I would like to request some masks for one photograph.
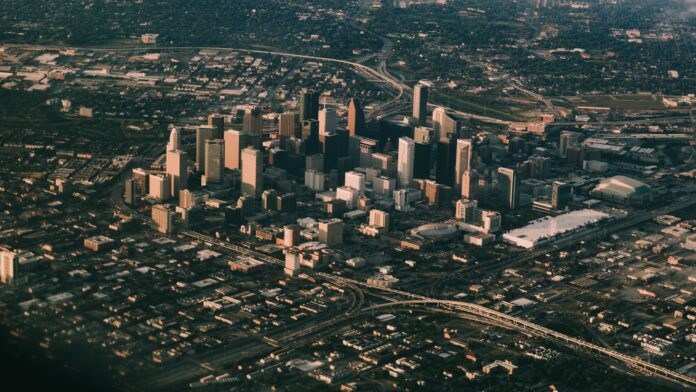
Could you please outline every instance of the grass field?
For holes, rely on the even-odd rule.
[[[621,111],[663,110],[666,108],[660,97],[653,95],[644,95],[594,95],[575,97],[568,97],[568,100],[572,102],[577,106],[592,106],[607,107]]]

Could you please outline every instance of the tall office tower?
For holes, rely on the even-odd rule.
[[[261,197],[261,203],[262,209],[268,211],[272,211],[276,209],[277,203],[276,199],[278,195],[276,190],[273,189],[263,190]]]
[[[371,209],[369,217],[369,225],[376,228],[381,228],[385,230],[385,231],[389,231],[390,225],[390,214],[384,211],[376,209]]]
[[[466,199],[461,199],[456,202],[455,207],[455,218],[462,221],[466,222],[470,222],[474,221],[476,210],[478,205],[477,201],[473,201]]]
[[[362,138],[360,142],[360,153],[359,166],[365,168],[372,167],[372,156],[377,150],[379,143],[377,140],[368,138]]]
[[[299,252],[295,249],[288,249],[285,255],[284,274],[291,277],[297,275],[300,270],[300,256]]]
[[[501,194],[504,200],[503,200],[508,209],[517,209],[519,202],[519,177],[515,170],[510,168],[500,167],[498,169],[498,178]]]
[[[161,201],[166,200],[170,197],[171,185],[171,180],[169,175],[165,173],[154,173],[149,175],[149,196],[153,199],[157,201]]]
[[[332,219],[327,221],[319,223],[319,227],[318,236],[319,241],[324,243],[330,246],[339,245],[343,242],[343,228],[344,224],[342,220],[338,219]]]
[[[518,137],[513,137],[509,139],[508,146],[508,150],[510,154],[524,153],[526,148],[526,143],[525,139]]]
[[[137,183],[134,178],[130,178],[125,181],[124,200],[125,204],[129,206],[134,206],[137,202],[137,193],[138,195],[137,187]]]
[[[429,143],[420,142],[416,142],[414,151],[413,178],[420,179],[426,179],[430,177],[432,157],[432,145]]]
[[[366,130],[366,124],[364,112],[362,107],[361,102],[358,98],[352,98],[349,103],[348,112],[348,129],[350,136],[360,136],[364,134]]]
[[[216,131],[215,127],[209,126],[199,126],[196,130],[196,170],[200,172],[204,170],[205,158],[205,144],[206,140],[214,139]]]
[[[441,139],[452,135],[459,138],[460,134],[461,124],[460,120],[446,113],[446,109],[442,107],[439,107],[433,110],[433,128],[436,139]]]
[[[294,247],[300,244],[301,237],[301,233],[302,229],[297,225],[290,225],[284,226],[284,240],[283,245],[286,247]]]
[[[396,180],[385,176],[378,176],[373,178],[373,190],[375,194],[388,198],[392,197],[394,191],[396,187]]]
[[[322,153],[324,156],[324,172],[328,173],[332,170],[337,168],[338,159],[341,155],[340,150],[341,152],[341,139],[338,134],[334,133],[328,133],[320,136],[321,145],[322,149]]]
[[[132,171],[133,178],[137,184],[137,195],[144,195],[148,194],[149,190],[149,173],[145,170],[141,168],[134,168]]]
[[[178,150],[167,151],[166,158],[166,172],[170,178],[170,184],[171,188],[170,193],[173,196],[178,195],[180,190],[187,188],[188,176],[188,155],[185,151]]]
[[[562,159],[567,157],[567,152],[569,147],[573,147],[579,145],[579,141],[581,134],[576,132],[567,131],[563,131],[560,135],[559,146],[559,155]]]
[[[414,87],[413,98],[413,111],[412,115],[415,119],[418,125],[424,125],[426,120],[427,115],[428,93],[428,87],[422,84],[419,84]]]
[[[552,195],[551,199],[552,205],[555,210],[565,210],[572,200],[572,187],[568,184],[563,182],[557,181],[552,182]]]
[[[279,117],[279,137],[284,138],[296,137],[299,136],[297,132],[297,119],[298,117],[296,113],[288,111],[283,113]]]
[[[184,209],[191,209],[197,205],[197,199],[195,193],[187,189],[179,191],[179,206]]]
[[[414,128],[414,141],[417,143],[425,143],[430,144],[434,139],[434,131],[431,127],[420,126]]]
[[[212,140],[207,140],[205,147],[206,154],[204,172],[206,184],[218,182],[222,181],[223,176],[224,160],[225,158],[224,153],[225,149],[224,140],[220,139],[214,139]]]
[[[473,151],[473,143],[469,140],[458,139],[456,142],[455,175],[455,191],[460,194],[463,192],[462,183],[464,173],[470,170]]]
[[[157,231],[164,234],[168,234],[172,232],[173,228],[173,218],[174,214],[168,206],[164,205],[156,205],[152,207],[152,218],[155,224]]]
[[[319,100],[319,93],[311,90],[303,90],[300,94],[299,104],[300,108],[300,122],[304,123],[303,122],[307,120],[318,120]]]
[[[18,270],[19,265],[16,253],[5,247],[0,247],[0,283],[5,284],[13,284]]]
[[[179,150],[180,148],[180,136],[178,132],[177,128],[172,128],[172,132],[171,130],[170,135],[169,141],[167,145],[167,151],[172,151]]]
[[[336,111],[332,108],[324,108],[319,111],[318,115],[319,129],[319,135],[323,135],[332,132],[336,131],[337,121],[337,116]]]
[[[246,147],[242,152],[242,177],[241,190],[243,194],[246,194],[254,198],[259,198],[263,189],[263,156],[262,152],[251,147]]]
[[[250,107],[245,110],[243,121],[243,132],[252,135],[261,135],[263,130],[263,122],[261,109],[258,107]]]
[[[477,200],[478,196],[479,179],[478,172],[472,169],[463,173],[462,180],[462,185],[461,194],[462,198],[473,200]]]
[[[305,154],[309,155],[317,153],[321,151],[321,146],[319,140],[319,125],[318,121],[314,119],[303,121],[302,126],[302,139],[305,143]]]
[[[324,155],[320,153],[309,155],[305,157],[305,170],[315,170],[323,173],[324,165]]]
[[[391,155],[383,153],[373,153],[372,156],[372,167],[380,171],[384,176],[391,177],[396,177],[398,173],[397,165],[394,159]]]
[[[324,191],[327,180],[327,175],[322,172],[322,171],[314,169],[308,169],[305,173],[305,180],[304,185],[310,189],[314,191],[319,192]]]
[[[364,174],[355,171],[345,172],[345,186],[350,187],[362,193],[365,191],[365,183],[366,179]]]
[[[230,170],[239,169],[241,168],[241,150],[247,146],[247,141],[246,134],[237,130],[229,130],[224,133],[224,146],[225,150],[224,155],[224,167]]]
[[[450,135],[447,137],[441,138],[438,142],[436,150],[436,181],[441,184],[452,186],[454,185],[454,171],[456,150],[457,140],[454,135]]]
[[[397,166],[398,180],[398,186],[401,188],[407,187],[413,178],[415,154],[415,143],[411,138],[405,137],[399,138],[398,149],[398,162]]]
[[[225,119],[223,115],[219,114],[212,114],[208,116],[208,125],[213,127],[216,129],[214,139],[223,139],[224,128],[225,124]]]

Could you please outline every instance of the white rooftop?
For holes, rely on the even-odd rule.
[[[608,214],[598,211],[590,209],[583,209],[552,217],[548,216],[531,222],[526,226],[509,231],[503,235],[503,239],[525,248],[531,248],[541,241],[555,236],[575,230],[583,226],[603,220],[610,217]]]

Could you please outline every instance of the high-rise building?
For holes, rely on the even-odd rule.
[[[498,179],[502,200],[508,209],[517,209],[519,202],[519,177],[516,171],[510,168],[500,167],[498,170]]]
[[[241,190],[243,194],[246,194],[254,198],[259,198],[263,189],[263,156],[262,152],[252,147],[246,147],[242,152],[242,177]]]
[[[206,184],[208,184],[222,181],[223,175],[225,155],[224,156],[225,149],[224,140],[220,139],[214,139],[210,140],[207,140],[205,146],[205,163],[204,172]]]
[[[461,199],[456,202],[455,207],[455,218],[462,221],[467,222],[471,222],[475,219],[475,215],[478,204],[475,200]]]
[[[137,186],[137,195],[144,195],[148,194],[149,190],[149,173],[145,170],[141,168],[134,168],[132,171],[133,179],[135,179]]]
[[[214,139],[222,139],[223,137],[225,123],[225,119],[223,115],[219,114],[212,114],[208,116],[208,125],[214,127],[215,129]]]
[[[457,139],[460,135],[461,123],[458,119],[449,115],[444,107],[438,107],[433,110],[433,121],[432,121],[435,138],[440,139],[447,138],[451,135]]]
[[[154,173],[149,175],[149,196],[153,199],[157,201],[162,201],[166,200],[170,197],[171,185],[171,180],[169,175],[165,173]]]
[[[311,90],[305,90],[301,92],[299,101],[300,113],[300,122],[302,123],[307,120],[318,120],[319,100],[319,93]]]
[[[473,143],[469,140],[457,139],[456,143],[454,179],[455,181],[455,191],[461,194],[463,191],[462,184],[464,173],[470,170],[473,151]]]
[[[441,184],[452,186],[454,185],[454,170],[456,158],[456,150],[457,140],[454,135],[448,135],[450,136],[440,138],[436,147],[436,181]]]
[[[4,247],[0,247],[0,283],[5,284],[13,284],[15,280],[18,270],[19,264],[17,254],[9,249]]]
[[[423,126],[419,126],[414,128],[414,141],[417,143],[423,143],[430,144],[434,139],[434,132],[433,128]]]
[[[239,169],[241,168],[241,150],[247,146],[246,134],[237,130],[229,130],[224,133],[224,146],[225,150],[224,157],[224,167],[230,170]]]
[[[261,135],[263,130],[263,121],[261,109],[258,107],[250,107],[245,110],[243,121],[243,132],[252,135]]]
[[[426,120],[427,115],[428,93],[428,86],[421,84],[419,84],[414,87],[413,96],[413,111],[412,115],[416,121],[417,125],[424,125]]]
[[[157,231],[161,233],[168,234],[172,232],[173,228],[173,219],[174,213],[168,206],[164,205],[156,205],[152,207],[152,218],[155,224]]]
[[[314,119],[310,119],[302,122],[302,139],[305,143],[305,154],[310,155],[321,152],[321,146],[319,140],[319,125],[318,121]]]
[[[373,168],[379,170],[384,176],[391,177],[396,177],[398,173],[397,169],[397,165],[392,155],[383,153],[374,153],[371,160]]]
[[[172,128],[172,132],[171,130],[170,135],[169,141],[167,145],[167,151],[172,151],[179,150],[180,148],[180,136],[178,131],[177,128]]]
[[[372,167],[372,156],[377,150],[379,143],[377,140],[363,137],[360,141],[360,153],[359,166],[365,168]]]
[[[376,209],[371,209],[369,217],[369,225],[376,228],[380,229],[384,229],[384,231],[389,231],[390,227],[390,214],[384,211]]]
[[[338,219],[330,219],[330,220],[319,223],[318,237],[319,241],[324,243],[330,246],[340,245],[343,241],[343,228],[344,224],[342,220]]]
[[[564,131],[560,133],[559,148],[559,156],[563,158],[567,158],[567,152],[569,147],[573,147],[578,145],[581,134],[574,132],[568,131]]]
[[[420,179],[429,179],[431,171],[432,155],[432,151],[433,149],[432,144],[428,143],[420,142],[415,142],[414,164],[413,165],[414,170],[413,173],[413,178]]]
[[[465,172],[462,177],[461,196],[463,198],[471,200],[477,200],[478,198],[479,177],[477,171],[473,169]]]
[[[415,154],[415,143],[411,138],[405,137],[399,138],[398,149],[398,162],[397,166],[398,180],[398,186],[401,188],[407,187],[413,178]]]
[[[279,137],[283,138],[287,138],[300,136],[297,131],[298,118],[297,113],[288,111],[280,114],[279,119]]]
[[[365,174],[353,171],[345,172],[345,186],[355,189],[361,193],[365,191]]]
[[[364,112],[362,107],[361,102],[358,98],[352,98],[349,103],[348,108],[348,129],[350,136],[361,136],[365,133],[366,129],[366,124]]]
[[[124,200],[125,204],[129,206],[134,206],[137,202],[137,193],[138,195],[137,187],[137,183],[134,178],[130,178],[125,181]]]
[[[319,131],[319,135],[324,135],[331,132],[335,132],[337,125],[337,116],[336,111],[332,108],[322,108],[318,113]]]
[[[563,182],[557,181],[552,182],[552,195],[551,199],[552,207],[556,210],[565,210],[572,200],[572,187],[568,184]]]
[[[179,150],[171,150],[166,152],[166,172],[170,178],[170,195],[176,196],[181,189],[185,189],[187,187],[188,177],[188,156],[186,152]]]
[[[200,172],[204,170],[205,160],[205,144],[206,140],[214,139],[216,128],[212,126],[199,126],[196,130],[196,170]]]
[[[294,276],[298,274],[300,270],[300,256],[299,252],[295,249],[288,249],[285,255],[284,274],[288,276]]]
[[[301,229],[298,225],[288,225],[284,227],[284,247],[294,247],[299,245],[301,236],[300,237]]]
[[[385,176],[378,176],[373,178],[373,190],[375,194],[380,196],[389,198],[392,197],[394,191],[396,187],[396,181],[394,178],[390,178]]]

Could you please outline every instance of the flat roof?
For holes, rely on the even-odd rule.
[[[557,235],[575,230],[581,227],[611,217],[608,214],[598,211],[590,209],[583,209],[552,217],[548,216],[531,222],[526,226],[512,230],[504,234],[503,238],[512,242],[517,243],[522,241],[535,244],[540,240],[556,236]]]

